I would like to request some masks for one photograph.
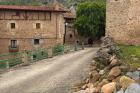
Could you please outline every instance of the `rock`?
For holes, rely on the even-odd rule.
[[[120,66],[120,68],[122,72],[126,72],[129,71],[130,68],[131,67],[125,64],[124,64]]]
[[[120,85],[124,91],[129,85],[132,85],[130,84],[134,83],[136,82],[132,79],[128,77],[124,76],[123,75],[120,79]]]
[[[137,61],[139,61],[139,58],[132,58],[132,60],[136,62]]]
[[[101,75],[102,75],[106,72],[104,70],[100,70],[99,73]]]
[[[85,90],[83,90],[76,92],[73,93],[99,93],[99,90],[96,88],[88,88]]]
[[[119,50],[119,49],[113,39],[114,38],[108,37],[110,36],[106,36],[101,39],[102,43],[102,46],[106,47],[110,49],[110,53],[113,54],[117,54]]]
[[[140,93],[140,85],[136,83],[134,83],[129,86],[127,88],[125,92],[126,93]]]
[[[117,66],[118,67],[113,67],[109,73],[108,76],[108,80],[113,80],[114,79],[121,74],[121,71],[119,67]]]
[[[110,62],[117,57],[114,55],[110,58]]]
[[[110,68],[114,67],[115,66],[119,66],[120,64],[120,63],[117,59],[113,59],[110,64],[110,66],[109,64]]]
[[[138,71],[140,71],[140,68],[137,68]]]
[[[115,93],[116,91],[116,83],[114,82],[107,84],[102,87],[101,92],[106,93]]]
[[[96,63],[94,59],[91,63],[91,66],[96,66]]]
[[[86,85],[87,84],[91,81],[90,80],[88,77],[85,81]]]
[[[87,93],[86,90],[81,90],[77,92],[73,92],[76,93]]]
[[[86,91],[86,93],[99,93],[99,90],[96,88],[87,88]]]
[[[98,87],[102,87],[104,85],[109,83],[110,82],[106,79],[103,79],[98,85]]]
[[[90,71],[93,71],[97,69],[97,67],[95,66],[91,66],[90,69]]]
[[[100,76],[100,75],[97,71],[93,71],[90,75],[90,80],[92,81],[89,81],[93,83],[99,80]]]
[[[99,49],[96,54],[95,60],[100,62],[102,64],[106,65],[110,64],[110,60],[111,56],[108,52],[107,49],[102,49],[104,48],[100,49]]]
[[[82,86],[82,88],[84,91],[87,87],[88,88],[87,84],[86,84]]]
[[[140,76],[136,81],[140,86]]]
[[[121,76],[119,76],[117,77],[111,81],[115,82],[118,82],[119,83]]]
[[[128,72],[126,75],[130,77],[135,80],[139,79],[140,75],[140,71],[137,71],[133,72]]]
[[[122,89],[117,92],[115,93],[124,93],[124,90]]]
[[[93,83],[88,83],[87,86],[87,88],[93,88],[94,87]]]

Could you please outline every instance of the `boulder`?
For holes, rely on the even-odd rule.
[[[134,84],[129,85],[126,90],[125,93],[140,93],[140,85],[136,83],[132,83]]]
[[[126,75],[135,80],[139,79],[140,75],[140,71],[135,71],[133,72],[128,72]]]
[[[101,92],[104,93],[115,93],[116,91],[116,83],[114,82],[110,83],[109,83],[105,85],[101,88]]]
[[[97,69],[97,67],[95,66],[91,66],[90,69],[90,71],[93,71]]]
[[[99,93],[99,90],[96,88],[88,88],[85,90],[81,90],[77,92],[73,92],[76,93]]]
[[[96,63],[94,59],[92,62],[91,60],[91,66],[96,66]]]
[[[94,87],[93,83],[88,83],[87,86],[87,88],[91,88],[90,89]]]
[[[103,75],[105,72],[105,70],[100,70],[99,73],[101,75]]]
[[[103,79],[98,85],[98,87],[102,87],[104,85],[109,83],[110,82],[106,79]]]
[[[100,76],[100,74],[96,71],[92,71],[90,74],[90,82],[94,83],[99,80]]]
[[[110,58],[110,62],[114,59],[116,59],[116,55],[114,55]]]
[[[128,72],[130,70],[130,66],[126,64],[122,64],[120,67],[121,71],[124,72]]]
[[[109,54],[107,49],[101,48],[103,49],[99,49],[96,54],[95,60],[101,63],[101,64],[108,65],[110,64],[110,61],[111,55]]]
[[[109,73],[108,76],[108,80],[113,80],[114,79],[121,74],[121,71],[119,67],[117,66],[115,67],[113,67]]]
[[[76,93],[87,93],[86,90],[81,90],[77,92],[73,92]]]
[[[117,60],[119,59],[113,59],[110,64],[110,66],[109,64],[110,68],[117,66],[121,65],[119,64],[121,63]]]
[[[138,71],[140,71],[140,68],[137,68]]]
[[[99,93],[99,90],[96,88],[87,88],[86,91],[86,93]]]
[[[140,86],[140,76],[136,81]]]
[[[84,90],[89,87],[87,85],[87,84],[84,85],[80,88]]]
[[[133,83],[134,83],[136,82],[132,79],[126,76],[122,76],[120,79],[120,85],[124,91],[129,85],[131,85]]]
[[[122,89],[117,92],[115,93],[124,93],[124,90]]]
[[[119,51],[119,49],[114,41],[114,39],[108,36],[106,36],[101,39],[102,43],[102,46],[106,47],[110,50],[110,54],[117,54]]]

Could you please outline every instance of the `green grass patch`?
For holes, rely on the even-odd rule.
[[[133,46],[123,45],[119,45],[119,46],[121,50],[120,55],[120,59],[123,60],[121,61],[126,63],[129,64],[132,69],[136,69],[140,67],[140,46]]]

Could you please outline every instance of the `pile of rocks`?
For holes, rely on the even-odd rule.
[[[126,75],[131,73],[128,73],[130,68],[129,67],[127,64],[125,64],[122,62],[117,58],[117,54],[119,53],[119,49],[115,43],[112,38],[108,37],[104,37],[102,40],[102,44],[101,48],[97,51],[97,54],[94,60],[96,60],[91,63],[90,71],[91,70],[90,74],[89,72],[89,77],[84,81],[84,85],[81,87],[81,91],[75,92],[73,93],[140,93],[140,85],[138,83],[140,80],[140,78],[134,79],[132,77],[128,77],[131,75]]]

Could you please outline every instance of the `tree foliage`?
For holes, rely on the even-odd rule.
[[[105,3],[101,2],[85,2],[87,3],[82,3],[78,5],[77,12],[77,18],[74,25],[77,29],[79,34],[82,36],[87,37],[99,37],[103,35],[105,31],[105,13],[106,9],[105,8]]]
[[[38,6],[47,4],[44,2],[35,1],[29,0],[16,0],[14,1],[10,1],[0,2],[0,5],[35,5],[36,6],[37,5]]]

